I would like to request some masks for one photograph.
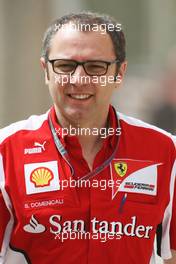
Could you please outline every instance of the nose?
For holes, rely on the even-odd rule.
[[[85,71],[83,65],[77,65],[76,69],[73,75],[78,75],[76,74],[82,75],[87,73]]]
[[[78,65],[75,71],[70,77],[70,83],[77,85],[84,85],[90,83],[90,76],[86,74],[86,73],[83,66],[82,65]]]

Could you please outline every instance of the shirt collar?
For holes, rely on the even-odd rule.
[[[114,107],[111,104],[109,107],[108,119],[109,121],[109,128],[115,132],[103,139],[103,148],[107,147],[107,145],[111,144],[111,147],[114,147],[116,140],[116,133],[118,126],[116,114]],[[59,123],[57,119],[56,113],[54,107],[54,105],[50,110],[49,112],[54,128],[57,135],[64,147],[66,146],[66,142],[71,140],[77,141],[77,136],[69,136],[65,134],[63,129]]]

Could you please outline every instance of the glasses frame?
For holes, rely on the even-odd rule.
[[[48,59],[48,62],[51,63],[53,71],[57,74],[65,75],[69,75],[70,73],[70,75],[74,74],[78,66],[79,65],[83,66],[83,68],[86,74],[90,76],[101,76],[106,74],[110,65],[115,64],[113,63],[119,64],[120,62],[119,58],[112,61],[96,60],[89,60],[83,61],[83,62],[70,59]],[[85,65],[86,63],[90,63],[92,62],[102,62],[106,64],[106,71],[102,74],[91,74],[87,73]],[[72,72],[66,73],[59,73],[55,71],[55,69],[54,65],[55,61],[60,61],[63,60],[61,61],[65,60],[63,61],[74,62],[75,64],[75,68]]]

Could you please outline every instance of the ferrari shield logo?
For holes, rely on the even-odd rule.
[[[114,167],[117,174],[121,177],[125,176],[125,175],[127,171],[127,163],[123,162],[118,162],[114,164]]]

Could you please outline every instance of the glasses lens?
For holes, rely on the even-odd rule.
[[[91,62],[87,62],[84,64],[86,72],[88,73],[86,74],[93,75],[97,75],[97,76],[105,74],[107,70],[107,64],[105,62],[99,61],[91,61],[93,62],[89,61]]]
[[[53,65],[54,67],[54,71],[57,73],[63,74],[67,74],[71,73],[75,70],[76,64],[74,61],[64,60],[56,60]]]

